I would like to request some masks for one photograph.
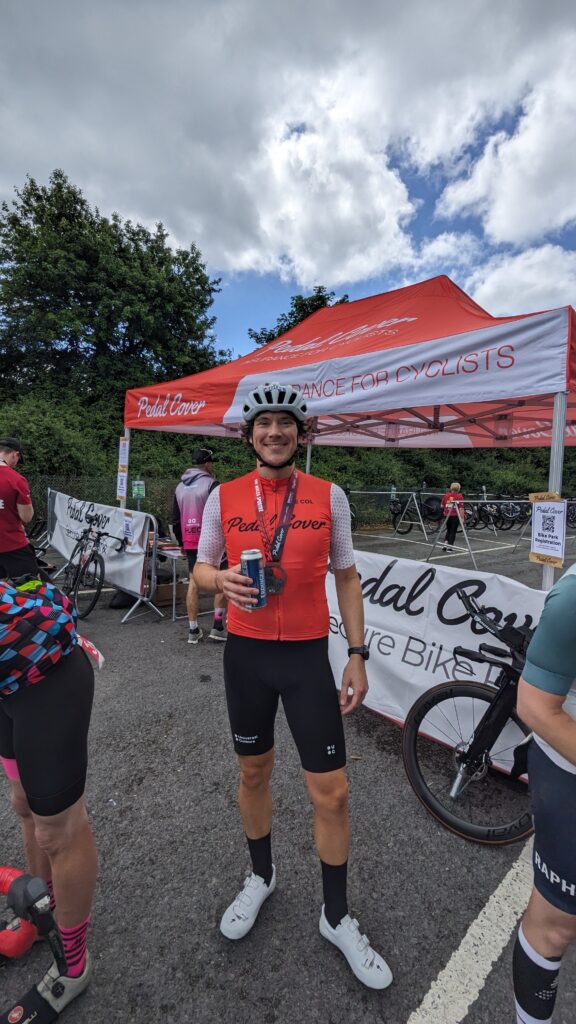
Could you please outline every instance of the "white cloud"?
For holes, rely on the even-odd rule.
[[[419,273],[425,273],[436,274],[443,273],[460,277],[464,271],[477,261],[481,253],[482,247],[477,237],[471,233],[444,232],[431,239],[426,240],[420,247],[413,268]]]
[[[469,277],[465,284],[465,288],[477,302],[491,314],[497,316],[513,315],[560,307],[570,304],[576,305],[576,252],[568,251],[557,245],[547,244],[513,256],[496,256],[484,266],[476,269]]]
[[[576,222],[576,192],[574,188],[574,173],[576,149],[576,66],[574,59],[576,32],[561,46],[565,57],[551,75],[533,88],[525,99],[523,113],[516,130],[512,136],[500,131],[490,138],[481,157],[473,167],[469,177],[453,183],[447,187],[439,204],[439,213],[448,217],[461,213],[475,213],[481,216],[488,239],[496,243],[523,244]]]
[[[53,167],[61,167],[106,214],[114,209],[150,224],[160,218],[180,244],[195,240],[213,270],[276,272],[304,286],[320,283],[333,287],[390,273],[466,271],[475,256],[471,236],[442,223],[438,240],[416,219],[420,201],[411,194],[411,173],[416,168],[436,191],[472,157],[468,148],[493,133],[468,180],[456,180],[445,192],[441,210],[449,217],[471,210],[483,216],[489,239],[520,240],[523,224],[530,227],[529,239],[573,218],[572,181],[575,138],[571,68],[559,63],[564,47],[573,46],[574,15],[569,0],[468,0],[408,0],[395,6],[376,0],[333,0],[329,7],[300,0],[284,5],[248,0],[173,0],[164,6],[150,0],[103,0],[89,7],[74,0],[6,5],[0,47],[0,125],[3,153],[0,195],[6,196],[30,174],[45,181]],[[526,113],[511,138],[494,128],[502,117],[522,105]],[[416,224],[427,239],[422,245],[412,234]]]

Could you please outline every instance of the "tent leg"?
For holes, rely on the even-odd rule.
[[[562,488],[565,434],[567,407],[567,392],[559,392],[554,397],[554,403],[549,473],[549,490],[561,493]],[[546,591],[550,590],[554,582],[554,570],[552,566],[543,565],[542,589]]]
[[[119,501],[119,508],[126,508],[126,498],[120,498]],[[124,428],[124,435],[130,442],[130,432],[131,434],[130,428]],[[127,476],[126,485],[126,490],[128,486],[128,474]],[[126,468],[128,472],[128,464]]]
[[[306,466],[305,471],[308,475],[311,469],[312,447],[312,441],[307,445],[306,452]]]

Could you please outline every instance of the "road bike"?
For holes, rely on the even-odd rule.
[[[391,518],[395,533],[402,535],[408,534],[414,526],[421,528],[420,516],[427,532],[432,533],[439,531],[443,518],[443,514],[440,498],[434,495],[423,498],[420,492],[414,492],[414,499],[411,495],[408,499],[391,498],[389,504]]]
[[[129,539],[116,537],[106,532],[98,530],[94,527],[95,517],[86,517],[88,525],[79,538],[67,563],[53,577],[62,575],[62,580],[59,586],[72,600],[76,608],[79,620],[86,618],[94,608],[101,594],[105,579],[105,562],[101,551],[105,537],[119,542],[114,550],[119,553],[125,550]]]
[[[403,729],[403,760],[408,779],[417,797],[428,811],[450,831],[466,839],[489,845],[503,845],[525,839],[532,831],[531,807],[526,772],[526,756],[531,734],[516,713],[517,685],[524,665],[526,652],[533,630],[498,624],[462,587],[456,591],[473,621],[497,639],[504,648],[481,643],[478,651],[460,647],[454,649],[455,663],[462,659],[497,667],[499,671],[495,682],[480,683],[458,679],[438,685],[421,696],[410,709]]]

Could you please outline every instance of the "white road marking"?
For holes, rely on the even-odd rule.
[[[507,944],[514,929],[528,902],[532,886],[532,840],[530,840],[471,926],[446,966],[439,974],[418,1009],[411,1014],[406,1024],[462,1024],[472,1003],[476,1000],[495,964]]]

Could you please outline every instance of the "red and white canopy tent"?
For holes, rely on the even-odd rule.
[[[263,382],[278,381],[300,386],[313,420],[313,443],[344,446],[433,448],[551,446],[550,490],[561,489],[564,443],[576,445],[576,312],[570,307],[512,317],[492,317],[444,275],[405,288],[319,310],[280,338],[234,361],[180,380],[127,391],[125,405],[125,427],[218,436],[237,436],[243,401],[250,390]]]

